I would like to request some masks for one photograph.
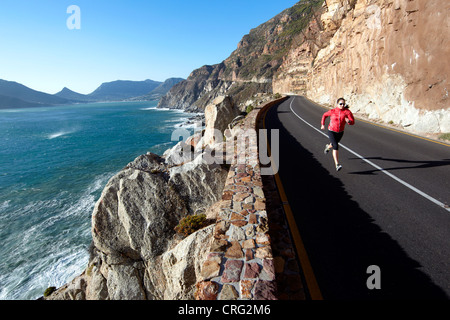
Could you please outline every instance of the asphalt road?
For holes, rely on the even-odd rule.
[[[450,210],[445,205],[450,203],[450,147],[413,136],[377,126],[357,119],[355,126],[347,126],[340,146],[340,161],[343,165],[343,170],[336,172],[331,152],[326,155],[322,152],[329,139],[320,132],[320,121],[323,113],[327,110],[302,97],[297,96],[269,109],[264,123],[267,129],[279,129],[279,174],[320,290],[324,299],[450,299]],[[373,278],[376,274],[367,270],[372,265],[379,266],[379,289],[369,289],[366,282],[374,283]],[[271,140],[272,150],[277,150]]]

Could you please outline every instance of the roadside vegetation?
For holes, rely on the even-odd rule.
[[[439,137],[439,139],[450,141],[450,133],[443,133],[445,134],[441,134]]]

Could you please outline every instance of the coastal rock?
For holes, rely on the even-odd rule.
[[[174,167],[169,170],[170,180],[169,178],[169,183],[173,184],[178,194],[182,197],[190,212],[195,212],[200,209],[204,210],[220,199],[221,194],[224,186],[228,171],[220,165],[215,163],[209,164],[205,161],[203,154],[201,154],[192,161],[178,167]]]
[[[206,65],[193,71],[186,80],[175,85],[160,101],[158,106],[180,109],[202,111],[218,97],[226,95],[232,96],[236,107],[241,111],[245,111],[245,103],[261,93],[272,94],[272,79],[275,72],[283,61],[283,53],[293,40],[293,34],[288,30],[293,28],[303,16],[302,3],[282,12],[263,24],[253,29],[238,43],[237,48],[229,57],[220,63],[212,65]]]
[[[139,300],[148,299],[194,299],[195,284],[201,279],[200,268],[206,257],[214,226],[206,227],[181,240],[176,236],[174,228],[183,217],[198,210],[206,212],[213,211],[215,202],[220,199],[227,171],[219,165],[208,165],[200,158],[180,166],[169,168],[163,157],[149,153],[136,158],[109,180],[94,208],[92,216],[92,227],[93,245],[88,267],[81,275],[45,299]]]
[[[128,169],[131,168],[136,169],[142,171],[153,173],[160,172],[164,171],[165,167],[164,160],[163,158],[153,153],[146,153],[148,154],[141,155],[131,162],[124,168]]]
[[[203,279],[201,272],[201,266],[206,258],[212,237],[214,226],[211,225],[194,233],[187,237],[174,248],[166,252],[162,255],[160,267],[166,280],[164,288],[163,297],[166,300],[179,300],[194,299],[195,290],[195,286],[197,282]],[[152,274],[153,270],[147,268],[147,273]]]
[[[161,98],[158,104],[158,108],[166,107],[194,112],[203,112],[207,104],[222,93],[228,90],[233,83],[232,81],[224,81],[218,78],[223,71],[225,65],[221,63],[214,65],[206,65],[191,72],[191,73],[187,79],[173,86],[167,94]]]
[[[104,300],[108,299],[108,292],[107,279],[103,275],[100,270],[95,264],[91,264],[89,268],[87,274],[91,277],[87,279],[88,285],[86,289],[86,300]]]
[[[448,75],[450,71],[449,55],[450,41],[447,19],[450,3],[439,0],[422,1],[416,0],[327,0],[299,2],[252,30],[239,42],[235,51],[223,62],[194,70],[187,80],[179,83],[160,101],[160,106],[203,111],[219,96],[231,95],[238,110],[244,111],[250,102],[260,93],[278,93],[303,95],[323,105],[333,105],[337,98],[344,96],[355,114],[374,120],[392,124],[413,132],[429,134],[449,132],[450,124]]]
[[[143,285],[144,267],[143,262],[135,262],[128,264],[110,265],[109,268],[107,281],[108,295],[110,300],[146,300],[146,293]]]
[[[120,172],[110,180],[103,191],[100,200],[96,203],[92,217],[92,230],[94,245],[102,252],[112,255],[125,256],[134,260],[147,260],[165,251],[167,244],[167,237],[174,233],[173,229],[181,218],[187,214],[186,204],[168,181],[166,176],[160,173],[154,174],[130,168]]]
[[[191,144],[183,141],[180,141],[173,147],[169,149],[164,152],[163,156],[168,167],[178,166],[193,160],[195,153],[194,149]]]
[[[85,292],[87,284],[85,272],[83,274],[73,279],[73,280],[57,290],[44,299],[49,300],[85,300],[86,298]]]
[[[229,123],[239,114],[239,110],[235,108],[233,102],[229,96],[220,96],[207,106],[205,110],[205,122],[206,126],[204,138],[204,144],[213,146],[214,144],[223,142],[223,136],[225,129],[227,129]],[[216,136],[219,134],[220,132],[220,136]]]

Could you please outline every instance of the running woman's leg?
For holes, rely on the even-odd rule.
[[[343,131],[338,133],[339,132],[328,131],[328,135],[333,149],[333,157],[335,164],[336,168],[340,165],[339,162],[339,143],[342,138],[344,133]]]

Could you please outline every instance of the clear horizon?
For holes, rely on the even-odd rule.
[[[190,1],[112,1],[64,0],[56,2],[49,0],[28,1],[22,0],[5,0],[0,3],[0,37],[2,45],[0,52],[0,79],[18,82],[32,89],[52,94],[59,92],[65,87],[82,94],[89,94],[103,83],[118,80],[142,81],[148,79],[162,82],[171,77],[187,78],[192,71],[204,65],[220,63],[234,51],[242,37],[256,27],[298,2],[294,0],[271,1],[257,0],[217,2],[202,0]],[[74,16],[75,12],[67,9],[74,4],[80,9],[80,16]],[[70,29],[67,23],[80,21],[80,28]]]

